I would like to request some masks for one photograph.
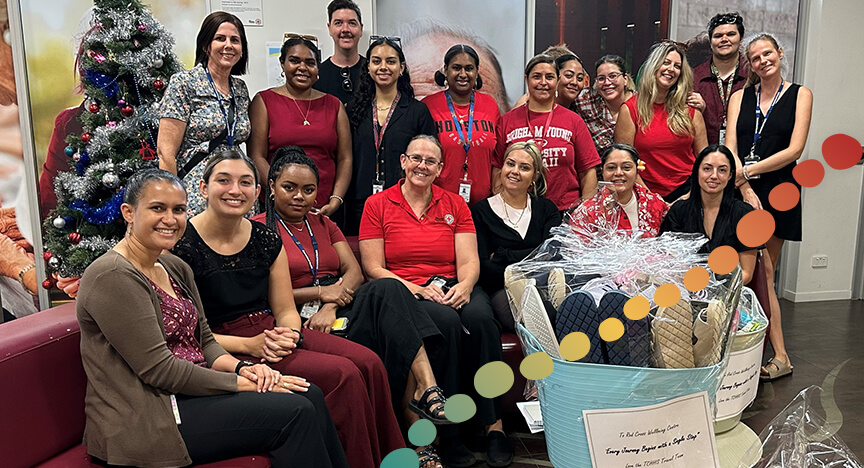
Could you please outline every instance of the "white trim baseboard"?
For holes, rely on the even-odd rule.
[[[838,300],[847,300],[851,299],[852,295],[851,289],[841,290],[824,291],[796,292],[788,289],[784,289],[782,297],[795,303],[804,302],[829,301]]]

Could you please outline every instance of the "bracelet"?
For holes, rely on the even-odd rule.
[[[332,195],[328,198],[331,199],[335,198],[338,199],[340,201],[340,205],[343,204],[344,204],[344,199],[340,196],[336,195]]]
[[[747,166],[746,165],[742,167],[742,172],[745,179],[745,180],[750,181],[751,179],[751,178],[748,174],[747,170]]]
[[[321,297],[321,286],[319,285],[318,284],[317,289],[318,287],[317,296],[320,301]]]
[[[28,289],[27,288],[24,282],[24,275],[30,270],[34,268],[35,268],[35,264],[31,264],[29,265],[24,267],[18,274],[18,278],[21,285],[26,289]]]
[[[304,336],[301,330],[291,328],[293,329],[290,330],[297,332],[299,336],[299,338],[296,343],[296,347],[300,347],[304,340]]]

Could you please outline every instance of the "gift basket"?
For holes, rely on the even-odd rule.
[[[668,233],[656,238],[643,238],[638,231],[627,233],[616,231],[621,213],[613,194],[602,189],[593,200],[594,212],[589,216],[577,209],[563,225],[554,229],[551,237],[523,261],[507,267],[505,281],[518,332],[526,355],[541,351],[548,353],[554,361],[554,373],[536,382],[550,460],[557,467],[591,467],[583,410],[641,407],[665,402],[674,398],[707,391],[713,413],[715,395],[724,374],[729,345],[737,328],[737,307],[741,291],[741,271],[737,266],[729,275],[714,275],[707,266],[707,255],[697,253],[706,240],[703,236]],[[568,361],[563,358],[559,343],[575,331],[586,335],[591,344],[588,353],[579,360]],[[702,265],[709,274],[705,287],[692,292],[685,287],[684,277],[691,268]],[[601,324],[609,318],[619,319],[625,331],[617,340],[605,341],[600,332]],[[646,316],[628,318],[625,308],[631,298],[643,296],[650,310]],[[669,303],[669,288],[678,288],[674,303]],[[655,293],[662,289],[665,297],[658,306]],[[670,425],[676,419],[689,417],[684,414],[670,414]]]

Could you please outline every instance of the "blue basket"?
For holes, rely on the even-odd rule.
[[[557,468],[573,467],[582,468],[592,466],[582,412],[591,409],[624,408],[657,404],[671,399],[704,391],[708,392],[709,400],[713,403],[727,360],[710,367],[686,369],[662,369],[630,367],[571,362],[553,358],[554,371],[549,377],[536,381],[538,390],[546,442],[550,461]],[[543,351],[538,341],[520,324],[516,326],[526,354]]]

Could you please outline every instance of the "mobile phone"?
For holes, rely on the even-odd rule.
[[[347,330],[349,319],[345,317],[339,317],[341,318],[336,318],[331,326],[331,332],[343,332]]]
[[[443,277],[435,275],[431,278],[429,284],[438,286],[445,295],[449,291],[449,287],[447,285],[447,279]]]

